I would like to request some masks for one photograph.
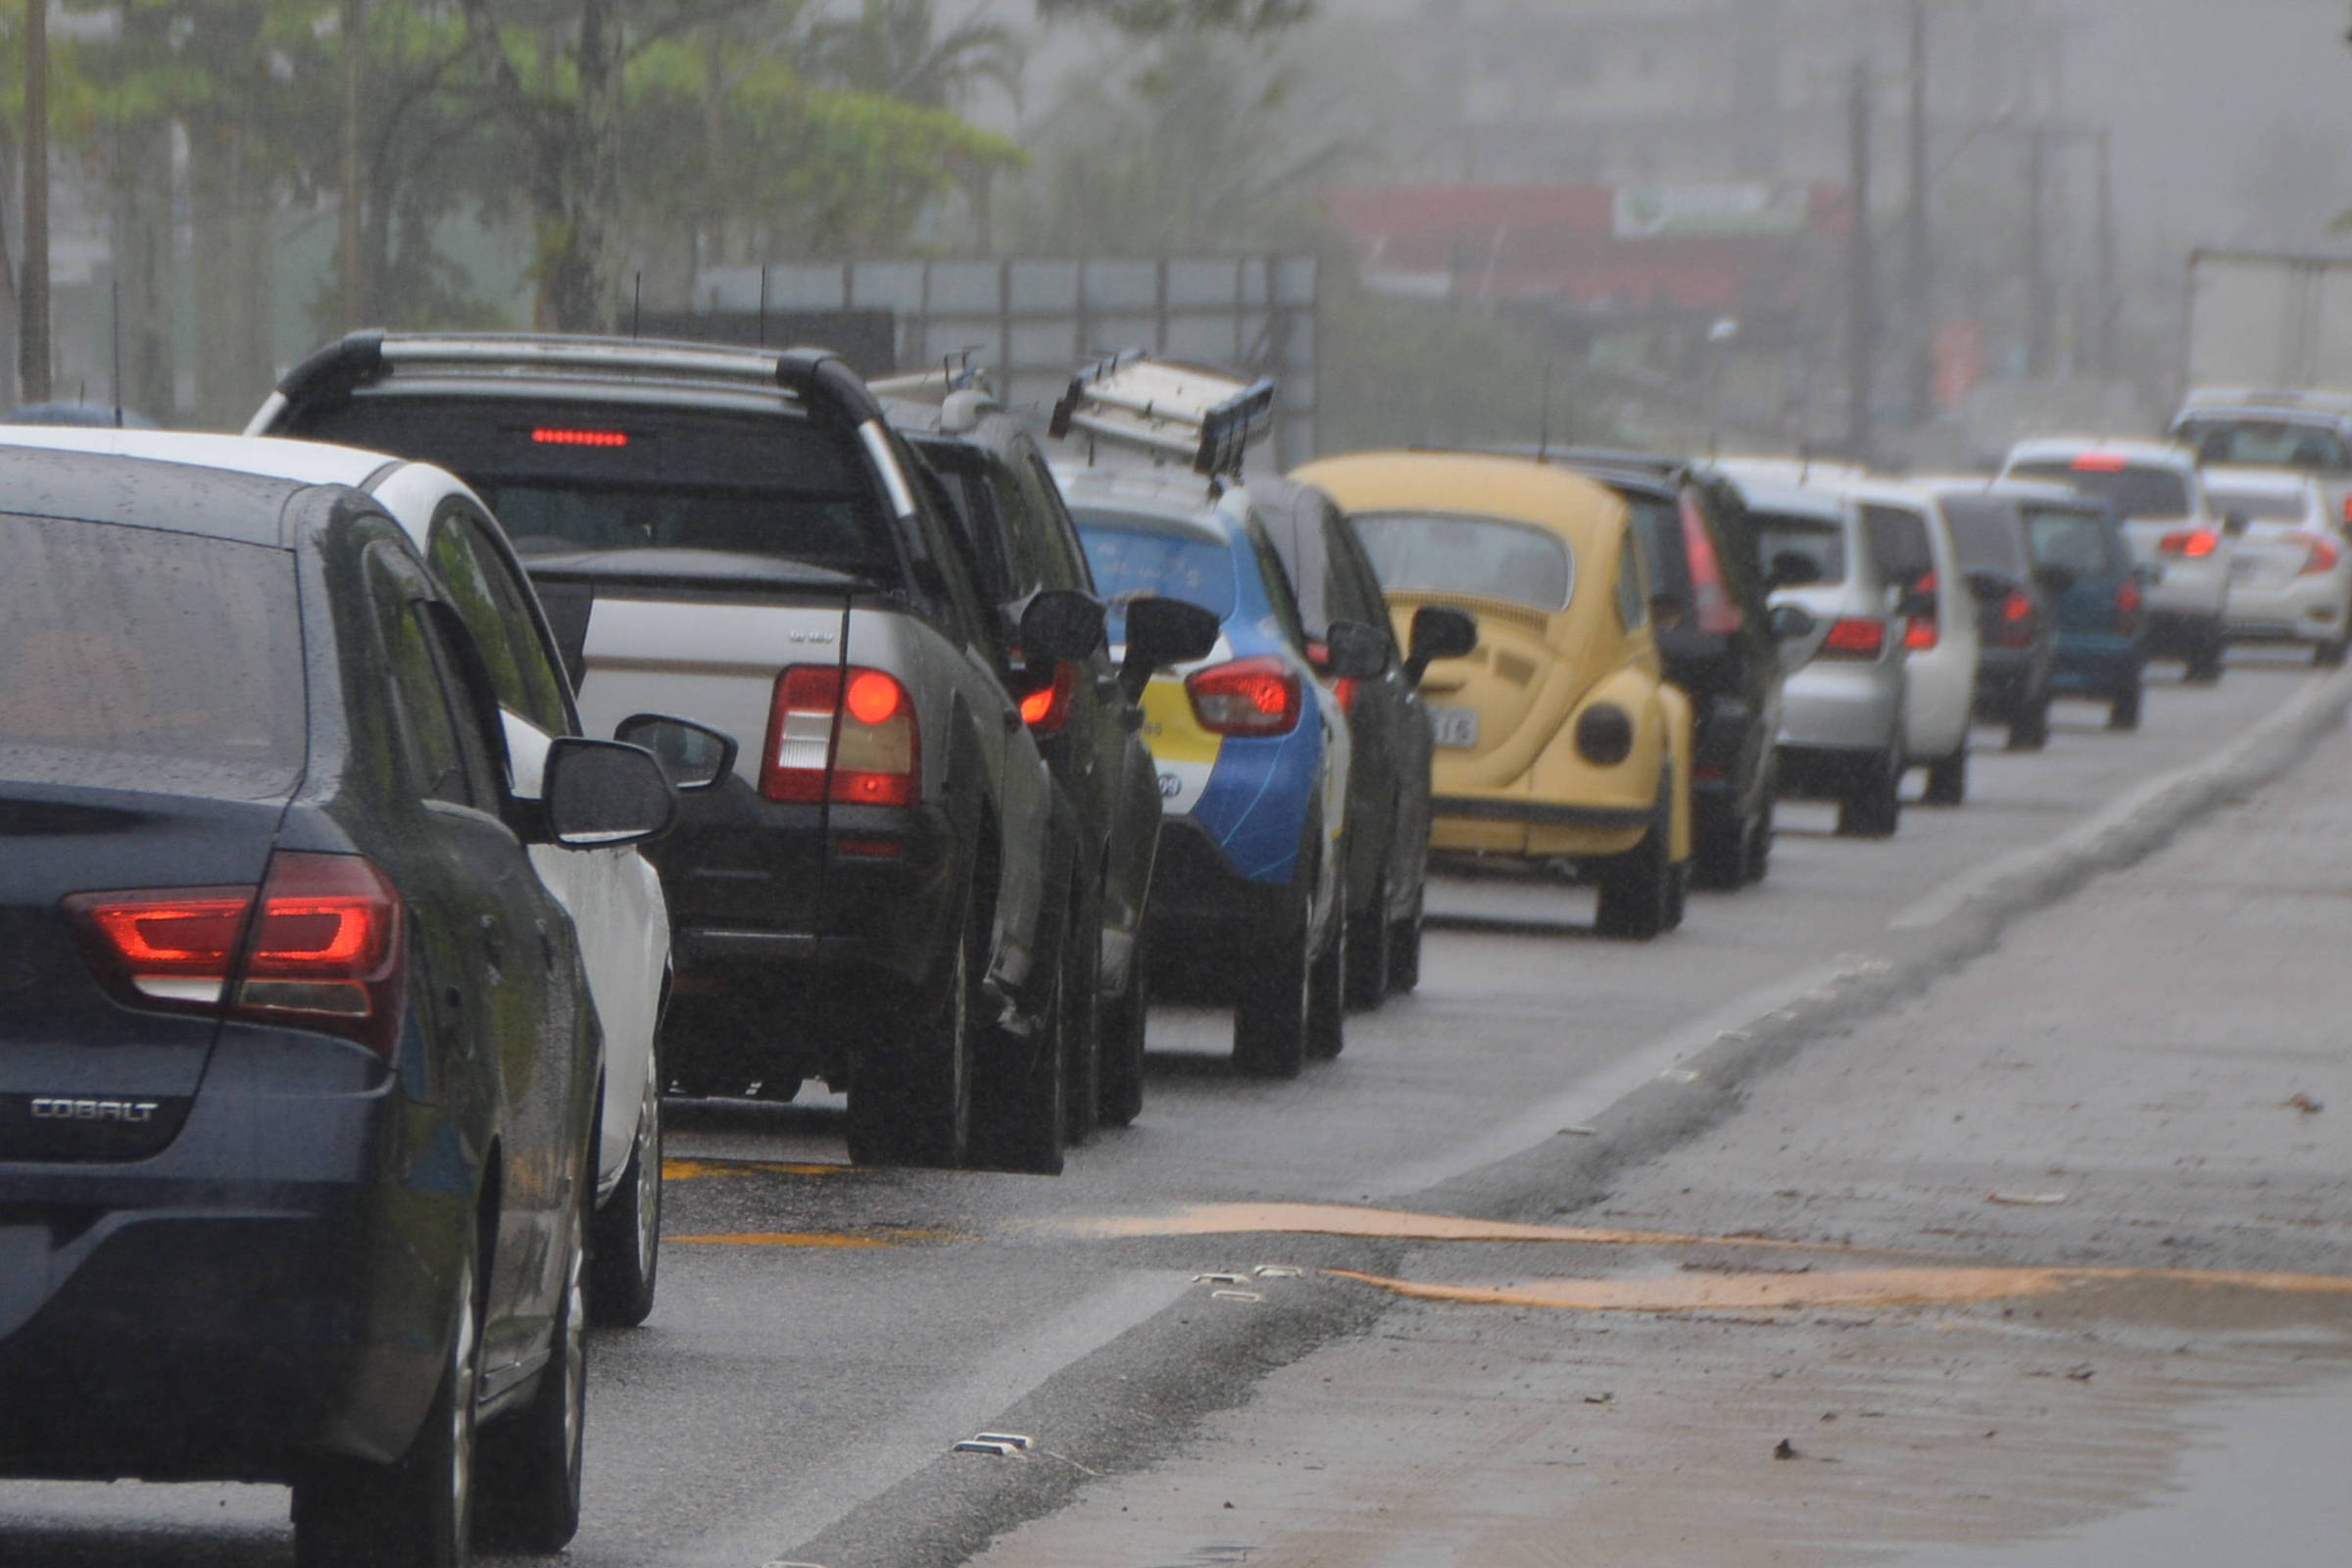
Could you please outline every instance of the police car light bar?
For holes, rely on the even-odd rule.
[[[1138,351],[1110,356],[1081,370],[1054,410],[1050,429],[1056,438],[1079,432],[1097,441],[1145,453],[1159,461],[1187,461],[1196,472],[1211,476],[1239,474],[1248,449],[1272,432],[1276,384],[1268,378],[1250,383],[1200,368],[1151,359]]]

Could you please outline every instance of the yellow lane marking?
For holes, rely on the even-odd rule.
[[[960,1239],[951,1233],[909,1228],[858,1232],[761,1232],[673,1236],[663,1238],[672,1245],[828,1249],[886,1249],[914,1243],[955,1241]]]
[[[826,1176],[846,1173],[855,1168],[847,1163],[808,1162],[803,1163],[714,1158],[676,1157],[663,1159],[662,1172],[665,1181],[679,1181],[747,1174],[773,1174],[810,1176]]]
[[[1349,1270],[1327,1271],[1411,1298],[1459,1303],[1600,1311],[1649,1312],[1767,1310],[1838,1306],[1915,1306],[1947,1305],[2055,1295],[2096,1284],[2119,1281],[2155,1282],[2306,1296],[2352,1296],[2352,1278],[2321,1275],[2118,1268],[1965,1267],[1870,1269],[1772,1275],[1689,1273],[1666,1277],[1565,1279],[1499,1286],[1464,1286],[1397,1280]]]
[[[1295,1202],[1195,1204],[1160,1216],[1102,1217],[1044,1222],[1041,1228],[1089,1239],[1116,1239],[1251,1234],[1316,1234],[1342,1237],[1443,1242],[1499,1242],[1629,1246],[1702,1246],[1846,1253],[1856,1250],[1844,1244],[1802,1243],[1751,1235],[1717,1237],[1673,1233],[1515,1223],[1347,1205]]]

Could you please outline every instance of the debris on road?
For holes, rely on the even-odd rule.
[[[2325,1109],[2324,1103],[2303,1092],[2298,1092],[2283,1102],[2283,1108],[2291,1108],[2307,1115],[2319,1113]]]
[[[1788,1439],[1784,1438],[1778,1442],[1772,1452],[1772,1457],[1776,1460],[1795,1460],[1805,1456]]]
[[[1999,1204],[2033,1206],[2052,1206],[2068,1202],[2070,1195],[2066,1193],[2008,1193],[1996,1191],[1988,1195],[1987,1201]]]

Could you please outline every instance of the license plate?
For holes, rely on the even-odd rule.
[[[1467,749],[1476,747],[1479,737],[1479,712],[1476,709],[1451,707],[1436,707],[1431,710],[1431,715],[1435,745],[1451,749]]]

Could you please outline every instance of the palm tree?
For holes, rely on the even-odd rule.
[[[978,84],[994,84],[1017,106],[1025,55],[1017,34],[1002,24],[973,16],[943,31],[933,0],[860,0],[858,16],[821,22],[810,30],[807,59],[808,74],[813,79],[935,108],[958,108]]]

